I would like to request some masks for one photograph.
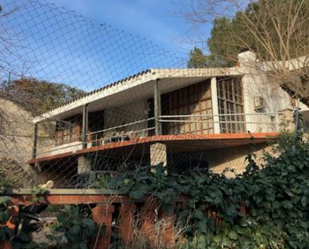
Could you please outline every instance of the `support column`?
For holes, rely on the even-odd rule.
[[[87,148],[87,140],[88,124],[88,104],[85,104],[83,107],[83,111],[82,128],[82,147],[83,149]]]
[[[219,114],[218,103],[217,86],[217,82],[216,77],[213,77],[211,80],[211,91],[212,109],[213,113],[214,129],[214,133],[216,134],[220,134],[220,126],[219,119],[220,121],[218,114]]]
[[[157,135],[157,136],[162,134],[162,129],[161,124],[159,120],[161,115],[161,97],[159,85],[159,80],[158,78],[155,82],[154,87],[154,109],[155,127],[155,135]]]
[[[167,147],[165,144],[161,143],[150,144],[150,165],[155,166],[161,163],[163,163],[163,166],[167,166]]]
[[[92,209],[93,220],[94,220],[97,225],[102,228],[101,229],[100,233],[98,236],[91,239],[91,248],[96,249],[108,249],[110,245],[111,241],[112,227],[112,215],[115,211],[115,207],[112,205],[97,205],[96,207]],[[104,231],[104,226],[106,229],[106,234],[102,234],[102,231]]]
[[[80,156],[79,158],[78,156],[78,174],[86,172],[90,172],[91,170],[91,160],[88,158],[84,156]]]
[[[38,123],[36,123],[34,124],[33,139],[33,146],[32,155],[32,159],[35,159],[37,155],[37,147],[38,141],[37,143],[38,137]]]
[[[135,205],[132,203],[122,203],[120,209],[119,228],[120,235],[123,243],[126,245],[133,241],[134,237],[134,232],[135,220],[134,213],[136,209],[136,205]]]

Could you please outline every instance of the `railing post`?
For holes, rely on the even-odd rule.
[[[37,155],[37,146],[38,142],[37,144],[38,136],[38,123],[36,123],[34,124],[33,139],[33,146],[32,155],[32,159],[35,159]]]
[[[217,82],[216,77],[212,77],[214,78],[211,78],[211,92],[212,110],[213,110],[214,132],[216,134],[220,134],[220,125],[219,120],[220,120],[218,115],[219,115],[218,103],[217,88]]]
[[[154,108],[155,126],[155,135],[161,135],[162,131],[161,126],[161,124],[159,120],[161,115],[161,97],[159,85],[159,80],[158,78],[155,82],[154,87]]]
[[[87,148],[87,140],[88,124],[88,104],[85,104],[83,107],[83,111],[82,128],[82,147],[83,149]]]

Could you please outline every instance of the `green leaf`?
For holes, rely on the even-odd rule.
[[[238,236],[236,232],[232,231],[231,232],[230,231],[228,235],[229,237],[229,238],[233,240],[237,240],[238,238]]]
[[[142,191],[136,190],[138,191],[133,191],[129,193],[129,196],[132,198],[137,200],[140,199],[144,196],[144,192]]]
[[[201,235],[198,236],[197,245],[197,249],[205,249],[206,247],[206,240],[205,236]]]
[[[80,227],[76,225],[74,225],[70,230],[71,233],[75,235],[79,234],[80,230]]]
[[[84,242],[83,242],[79,244],[79,248],[82,249],[88,249],[88,247],[86,243]]]
[[[301,203],[303,207],[306,207],[308,204],[308,200],[306,196],[303,196],[301,200]]]
[[[84,226],[85,224],[89,229],[93,229],[95,225],[95,222],[90,218],[87,218],[83,219]]]
[[[192,215],[192,218],[199,219],[197,220],[202,220],[205,216],[205,214],[200,210],[195,210]]]
[[[198,220],[197,227],[201,233],[206,233],[207,231],[207,222],[205,217],[204,219],[203,219],[199,221]]]
[[[6,203],[12,199],[12,197],[6,196],[1,196],[0,199],[0,204],[2,204]]]

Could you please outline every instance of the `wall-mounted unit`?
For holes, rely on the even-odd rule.
[[[255,98],[254,96],[254,106],[255,110],[261,110],[265,108],[265,103],[264,98],[260,96],[256,96]]]

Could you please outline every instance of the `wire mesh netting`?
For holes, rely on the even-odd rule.
[[[243,170],[245,156],[250,150],[250,135],[243,135],[248,132],[263,134],[277,131],[280,117],[278,111],[289,105],[283,97],[271,95],[271,88],[263,81],[259,86],[262,77],[257,69],[250,77],[240,68],[215,68],[187,69],[187,58],[182,58],[158,46],[153,42],[84,17],[44,1],[3,0],[1,4],[0,21],[0,61],[1,77],[0,100],[0,134],[1,138],[0,159],[1,173],[17,187],[32,187],[52,179],[55,188],[72,187],[90,187],[76,184],[76,178],[89,172],[122,172],[161,163],[170,171],[187,172],[193,167],[212,168],[220,173],[226,167]],[[257,141],[262,144],[255,146],[253,150],[260,152],[265,146],[266,137],[260,136]]]

